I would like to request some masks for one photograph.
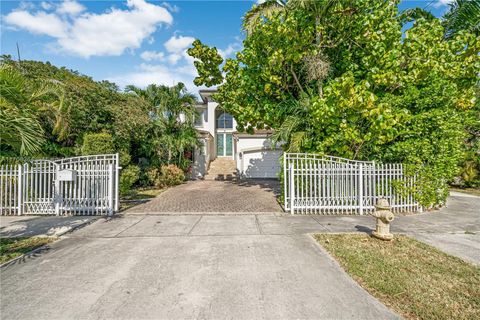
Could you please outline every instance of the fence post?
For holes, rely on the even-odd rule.
[[[55,210],[55,214],[58,216],[60,213],[60,204],[61,200],[60,189],[60,182],[58,178],[59,167],[57,164],[55,167],[55,171],[54,196]]]
[[[363,179],[364,181],[363,172],[363,164],[360,163],[358,166],[358,183],[358,194],[359,210],[359,214],[362,215],[363,215]]]
[[[119,170],[121,169],[119,161],[119,153],[116,153],[116,158],[115,156],[116,161],[115,168],[115,202],[114,211],[117,212],[118,212],[119,208],[119,200],[120,202],[119,195]]]
[[[108,168],[109,177],[108,188],[108,195],[109,207],[108,214],[110,217],[113,213],[114,207],[113,197],[115,196],[113,195],[114,189],[114,169],[112,164],[110,164]]]
[[[284,153],[283,158],[283,169],[284,177],[283,175],[284,183],[284,206],[285,210],[287,209],[287,205],[288,203],[287,199],[288,195],[287,187],[288,183],[287,179],[289,179],[289,176],[287,172],[287,158],[288,158],[286,153]],[[243,159],[242,160],[243,162]]]
[[[17,186],[18,188],[18,200],[17,207],[18,205],[17,211],[17,215],[22,215],[22,205],[23,207],[22,200],[23,200],[22,195],[23,188],[22,179],[23,179],[22,172],[22,166],[20,163],[18,166]]]
[[[290,210],[291,214],[294,214],[294,200],[295,196],[294,187],[294,170],[293,163],[290,163],[289,166],[289,172],[290,196]]]

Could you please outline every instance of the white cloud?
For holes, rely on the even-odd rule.
[[[35,9],[35,4],[32,2],[24,1],[20,1],[19,5],[19,9],[22,10],[28,10]]]
[[[42,3],[40,4],[43,9],[45,10],[49,10],[53,8],[53,6],[50,2],[42,1],[44,2],[40,2]]]
[[[167,8],[170,12],[178,13],[180,10],[180,9],[177,5],[173,5],[167,2],[163,2],[162,5]]]
[[[219,54],[225,59],[232,56],[235,53],[242,50],[243,46],[240,40],[237,39],[237,41],[228,45],[226,49],[222,50],[223,49],[218,49]]]
[[[23,29],[35,34],[42,34],[57,38],[63,38],[67,36],[68,24],[57,16],[57,15],[44,12],[40,12],[32,14],[26,11],[14,11],[4,17],[6,23],[18,28]]]
[[[141,58],[146,61],[150,61],[155,60],[160,61],[164,60],[165,56],[166,55],[162,52],[149,51],[145,51],[140,54],[140,56]]]
[[[179,53],[185,50],[192,44],[195,39],[196,38],[186,36],[186,37],[182,36],[178,36],[174,35],[164,44],[168,52],[173,53]]]
[[[156,65],[142,63],[138,67],[136,71],[107,79],[116,83],[121,87],[131,84],[141,87],[145,87],[150,84],[161,84],[171,86],[179,82],[183,82],[190,90],[194,90],[193,79],[191,75],[184,73],[182,69],[174,68],[162,64]]]
[[[194,63],[188,63],[184,65],[177,67],[178,68],[174,69],[182,74],[187,75],[192,77],[196,77],[198,74],[196,68],[193,64]]]
[[[170,63],[175,64],[182,59],[183,56],[181,54],[175,53],[169,54],[167,58]]]
[[[168,40],[164,43],[166,50],[170,53],[167,58],[171,64],[177,64],[183,58],[187,60],[189,59],[187,52],[188,47],[192,44],[195,38],[187,36],[180,36],[174,35]]]
[[[436,0],[438,1],[433,4],[433,5],[435,8],[439,8],[445,6],[447,6],[453,2],[455,0]]]
[[[145,51],[139,56],[146,61],[159,61],[164,63],[152,64],[142,63],[138,66],[136,71],[112,77],[108,80],[115,82],[121,87],[131,84],[141,87],[144,87],[153,83],[171,86],[179,82],[183,82],[191,92],[195,92],[198,88],[193,84],[193,79],[198,75],[193,64],[194,59],[187,54],[187,49],[195,39],[192,37],[176,35],[175,34],[163,44],[168,54],[162,52],[150,51]]]
[[[179,38],[190,38],[175,35],[164,44],[168,52],[168,47],[172,51],[177,51],[164,56],[162,52],[146,51],[140,54],[142,58],[154,56],[158,55],[165,59],[157,64],[152,64],[142,63],[137,67],[135,71],[111,77],[107,80],[117,83],[122,88],[129,84],[133,84],[140,87],[145,87],[150,84],[162,84],[170,86],[182,81],[187,87],[190,92],[195,93],[200,89],[193,83],[193,79],[197,76],[197,72],[193,62],[196,60],[185,52],[189,45],[184,45],[172,46],[172,42],[180,43]],[[224,49],[219,49],[219,51],[226,56],[230,55],[241,49],[241,43],[239,38],[236,42],[231,44]]]
[[[60,13],[48,13],[41,11],[32,14],[26,10],[20,10],[14,11],[5,16],[5,20],[9,25],[38,34],[44,34],[56,39],[54,46],[58,51],[70,53],[87,58],[91,56],[110,56],[121,55],[125,50],[139,48],[144,40],[150,38],[160,24],[169,24],[173,23],[173,18],[167,9],[141,0],[127,0],[127,10],[113,8],[103,13],[81,13],[82,8],[75,6],[71,0],[67,0],[59,8],[62,12],[71,14],[70,18],[62,17]]]
[[[66,14],[74,16],[79,14],[85,10],[85,7],[77,2],[73,0],[66,0],[60,4],[57,9],[57,12],[61,14]]]

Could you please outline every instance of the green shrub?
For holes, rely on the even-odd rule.
[[[131,160],[131,155],[127,152],[129,151],[121,150],[119,152],[119,162],[121,167],[127,167]]]
[[[101,132],[103,133],[88,133],[84,135],[81,150],[82,155],[108,154],[115,153],[115,149],[113,141],[113,137],[108,133]]]
[[[480,185],[480,180],[479,167],[477,163],[473,160],[468,160],[464,162],[464,163],[461,174],[462,186],[469,187],[476,187]]]
[[[146,180],[147,184],[152,186],[161,187],[160,182],[160,170],[154,167],[151,167],[145,170],[145,172]]]
[[[185,175],[183,171],[177,166],[172,164],[168,165],[164,165],[162,166],[160,171],[161,171],[158,181],[158,185],[161,186],[172,186],[180,184],[185,180]]]
[[[177,185],[182,183],[185,179],[185,174],[182,169],[175,165],[171,164],[172,165],[164,165],[159,168],[155,167],[148,167],[143,170],[141,174],[143,182],[143,184],[160,188],[165,187]]]
[[[140,172],[140,168],[137,166],[133,165],[129,165],[121,171],[119,184],[120,192],[123,195],[128,194],[131,190],[131,188],[139,178]]]

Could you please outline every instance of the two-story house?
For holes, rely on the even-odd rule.
[[[225,112],[217,102],[213,101],[212,96],[217,90],[199,90],[202,102],[196,106],[199,115],[196,119],[195,124],[202,147],[198,148],[194,154],[194,164],[192,170],[193,178],[227,179],[234,174],[243,178],[277,178],[281,167],[280,163],[281,149],[277,148],[272,148],[269,139],[269,131],[258,131],[253,134],[241,133],[236,131],[236,122],[232,115]]]

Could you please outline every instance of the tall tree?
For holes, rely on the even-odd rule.
[[[450,38],[454,36],[459,32],[463,30],[470,33],[480,36],[480,0],[454,0],[450,5],[450,10],[444,15],[444,19],[445,33],[446,38]]]
[[[326,6],[311,7],[313,2],[291,0],[269,17],[263,15],[244,41],[243,50],[236,55],[236,59],[227,59],[222,68],[224,75],[215,98],[227,111],[236,117],[238,130],[252,131],[261,128],[270,128],[276,131],[276,138],[285,141],[284,148],[289,151],[324,153],[348,158],[406,163],[418,176],[418,200],[427,207],[443,202],[448,194],[447,182],[459,171],[457,165],[463,157],[464,124],[461,119],[470,117],[469,111],[477,103],[476,88],[480,63],[479,49],[480,41],[473,33],[464,32],[445,42],[442,21],[420,10],[400,14],[397,1],[359,0],[336,1],[328,8],[328,14],[319,15],[319,10]],[[198,50],[194,47],[189,53],[201,61],[210,59],[208,47]],[[210,79],[208,72],[202,69],[197,85],[201,85],[203,79]],[[414,20],[413,26],[404,32],[404,22]],[[316,1],[315,4],[325,4],[329,1]]]
[[[53,113],[55,120],[55,128],[62,126],[63,102],[63,90],[59,84],[52,80],[45,80],[37,81],[35,84],[29,83],[20,71],[7,65],[2,64],[0,69],[0,152],[4,155],[13,155],[30,156],[40,151],[44,138],[44,132],[39,120],[40,113]]]
[[[194,95],[187,92],[185,85],[181,82],[176,85],[171,87],[151,84],[144,89],[130,85],[126,87],[126,91],[136,95],[147,101],[150,107],[150,114],[151,122],[148,138],[150,141],[147,147],[149,153],[154,154],[160,163],[175,164],[185,169],[189,165],[189,161],[185,157],[185,152],[193,149],[198,143],[193,123],[196,113],[195,105],[196,99]]]

